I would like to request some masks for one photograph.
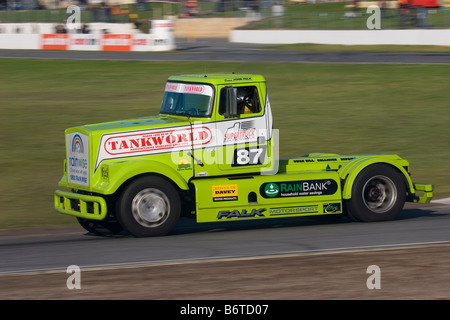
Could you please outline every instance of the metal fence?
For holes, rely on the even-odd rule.
[[[244,28],[249,29],[318,29],[345,30],[366,29],[366,23],[369,16],[365,8],[353,9],[349,7],[350,2],[338,2],[313,4],[308,2],[320,2],[316,0],[296,0],[298,4],[293,4],[292,0],[212,0],[194,1],[195,6],[193,11],[191,0],[189,6],[187,0],[169,1],[158,1],[130,0],[140,2],[136,3],[108,6],[107,2],[100,5],[81,4],[81,23],[98,22],[116,22],[114,23],[141,21],[171,17],[186,18],[198,17],[202,18],[223,17],[246,17],[250,23]],[[394,9],[387,9],[381,10],[381,29],[422,28],[450,28],[450,10],[438,8],[427,9],[413,8],[408,8],[404,10]],[[48,9],[44,8],[24,10],[27,6],[20,4],[24,3],[31,4],[30,0],[0,0],[0,22],[43,22],[62,23],[67,20],[68,14],[65,8],[58,8]]]
[[[135,20],[139,20],[160,19],[169,16],[179,16],[181,11],[181,3],[177,2],[173,2],[157,1],[159,2],[138,3],[109,6],[104,4],[92,5],[80,4],[81,18],[81,22],[85,23],[94,22],[129,22]],[[13,7],[3,7],[3,10],[0,10],[0,22],[37,22],[60,23],[66,20],[70,13],[67,12],[67,4],[57,8],[50,9],[44,8],[25,10],[14,10]]]
[[[352,30],[367,29],[367,20],[372,14],[366,12],[366,9],[360,9],[356,11],[338,12],[313,12],[309,11],[295,12],[285,12],[282,17],[267,16],[258,21],[255,21],[245,28],[252,29],[295,29],[318,30]],[[450,28],[450,10],[432,9],[421,10],[417,8],[412,8],[405,11],[401,11],[397,9],[391,9],[381,10],[380,15],[380,29],[397,29],[418,28],[441,29]]]

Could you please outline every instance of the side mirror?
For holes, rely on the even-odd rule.
[[[225,97],[226,109],[224,115],[225,118],[231,118],[235,116],[237,116],[237,89],[230,86],[224,88],[225,92]]]

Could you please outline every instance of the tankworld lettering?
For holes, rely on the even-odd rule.
[[[192,131],[188,128],[178,129],[161,130],[128,135],[120,135],[111,137],[106,140],[103,146],[104,150],[110,155],[114,155],[132,153],[139,153],[152,151],[172,149],[182,147],[190,147],[192,144],[197,145],[207,144],[212,138],[212,134],[210,129],[206,127],[202,127]]]
[[[130,132],[125,132],[103,135],[101,139],[94,171],[96,171],[103,160],[128,157],[143,156],[164,153],[171,153],[178,154],[177,152],[186,151],[206,147],[215,141],[214,135],[209,127],[201,125],[197,126],[188,126],[181,126],[159,129],[142,130]],[[179,163],[180,159],[174,162]]]

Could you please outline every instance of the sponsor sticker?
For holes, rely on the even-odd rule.
[[[224,142],[238,142],[245,141],[251,139],[256,138],[256,132],[255,125],[253,121],[244,121],[240,122],[237,122],[227,129],[224,136]]]
[[[326,213],[342,213],[341,204],[342,203],[326,203],[324,204],[323,205],[323,212]]]
[[[70,42],[68,34],[42,34],[40,40],[41,49],[44,50],[67,50]]]
[[[192,167],[189,161],[190,160],[185,159],[181,159],[178,164],[177,172],[178,171],[192,170]]]
[[[214,202],[223,201],[234,201],[238,200],[238,188],[237,184],[233,184],[231,185],[220,185],[212,186],[212,190],[213,200]]]
[[[265,217],[264,213],[262,213],[266,211],[266,208],[263,208],[259,209],[251,209],[253,210],[249,211],[246,209],[242,209],[241,211],[237,210],[227,210],[219,211],[217,217],[218,221],[219,220],[223,218],[225,219],[240,218],[253,218],[257,216],[260,217]]]
[[[77,184],[80,185],[89,186],[89,153],[88,136],[80,133],[71,133],[66,136],[67,154],[67,161],[68,179],[69,183]]]
[[[96,169],[103,160],[117,158],[132,156],[138,156],[169,152],[173,152],[185,150],[189,150],[193,147],[195,148],[204,146],[211,142],[213,136],[211,130],[207,127],[202,126],[191,128],[188,126],[183,126],[167,129],[158,129],[137,131],[133,133],[123,133],[104,135],[101,140],[96,167]]]
[[[179,148],[192,146],[192,144],[197,145],[206,144],[212,139],[212,133],[208,127],[199,128],[193,132],[188,128],[179,129],[159,130],[150,132],[127,135],[116,135],[111,137],[106,140],[103,146],[106,152],[111,155],[117,155],[131,153],[137,153]]]
[[[291,215],[295,214],[300,215],[305,214],[318,213],[318,206],[297,206],[293,207],[289,207],[275,208],[270,208],[270,216],[274,216]]]
[[[71,34],[70,37],[70,46],[67,50],[81,50],[96,51],[100,50],[100,40],[99,35],[93,34]]]
[[[191,94],[196,94],[212,96],[213,95],[213,91],[212,87],[208,85],[188,84],[171,82],[167,82],[166,84],[165,91],[168,92],[184,93]]]
[[[279,189],[278,184],[274,183],[269,183],[268,185],[267,183],[264,189],[264,194],[267,196],[265,197],[272,198],[278,196],[279,192]]]
[[[101,42],[101,50],[104,51],[131,51],[131,48],[133,44],[132,38],[132,34],[104,34],[106,35],[102,35]]]
[[[328,179],[321,179],[317,180],[293,181],[275,182],[263,183],[260,187],[260,194],[265,198],[295,197],[312,196],[331,195],[337,192],[338,186],[335,180]]]

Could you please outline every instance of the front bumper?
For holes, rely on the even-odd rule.
[[[107,205],[105,199],[99,196],[94,196],[75,193],[56,190],[54,196],[54,202],[55,208],[58,212],[82,218],[94,220],[102,220],[106,217],[107,213]]]
[[[416,192],[416,193],[411,196],[411,197],[407,200],[411,202],[422,203],[430,203],[433,195],[433,185],[429,184],[422,184],[414,183],[414,188]],[[421,196],[417,195],[417,191],[418,191],[423,194]]]

